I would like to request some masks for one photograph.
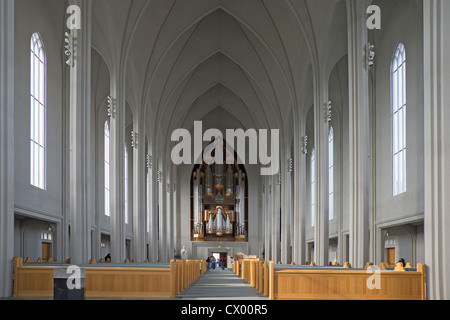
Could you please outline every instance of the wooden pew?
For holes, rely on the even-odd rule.
[[[102,263],[82,265],[78,267],[85,269],[85,298],[155,298],[172,299],[196,280],[206,269],[206,264],[199,260],[173,260],[168,264],[161,263],[149,264],[135,264],[131,263],[121,264]],[[55,263],[23,264],[23,259],[17,256],[14,260],[14,297],[44,297],[53,298],[54,272],[55,268],[68,268],[68,264]]]
[[[260,261],[251,262],[243,260],[242,269],[251,275],[256,273],[257,281],[251,276],[243,276],[243,278],[270,299],[303,299],[324,300],[328,299],[341,300],[357,299],[362,300],[388,300],[392,299],[405,300],[426,300],[425,273],[424,263],[419,263],[416,268],[408,268],[398,264],[395,268],[386,268],[383,263],[378,269],[368,270],[374,265],[367,263],[364,269],[355,269],[345,262],[344,266],[336,265],[324,267],[317,267],[312,263],[308,265],[283,265],[272,262]],[[370,289],[367,283],[378,276],[380,288]]]
[[[255,258],[243,258],[245,259],[240,259],[237,261],[238,263],[236,266],[236,271],[235,269],[236,274],[240,275],[242,279],[249,283],[253,286],[256,286],[257,274],[256,265],[257,267],[258,262],[263,261],[263,259]]]
[[[416,269],[408,271],[402,268],[397,271],[384,270],[380,270],[374,275],[374,272],[366,269],[358,269],[335,267],[308,267],[276,266],[273,262],[269,262],[269,299],[336,299],[389,300],[393,299],[404,300],[423,300],[426,298],[425,281],[425,268],[423,263],[419,263]],[[373,276],[380,276],[380,289],[370,289],[367,284],[369,277]]]

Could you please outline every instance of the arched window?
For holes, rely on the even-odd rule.
[[[310,211],[311,219],[311,226],[314,227],[315,225],[315,216],[316,192],[315,188],[316,184],[315,169],[315,149],[312,149],[310,161],[310,184],[311,204],[311,213]]]
[[[334,217],[334,134],[333,127],[330,127],[329,131],[328,146],[329,162],[328,160],[329,174],[328,178],[329,184],[329,218],[331,221]]]
[[[30,181],[31,185],[44,190],[46,189],[46,55],[42,40],[38,33],[34,33],[31,38],[30,55]]]
[[[404,45],[401,42],[397,47],[394,54],[391,67],[391,88],[392,110],[392,146],[393,188],[393,196],[406,192],[406,54]]]
[[[108,119],[105,123],[104,130],[104,171],[105,169],[104,176],[104,190],[105,210],[105,214],[106,216],[110,216],[110,134],[109,121]]]
[[[128,218],[129,212],[128,208],[129,204],[129,193],[128,186],[129,188],[128,181],[128,151],[125,145],[124,150],[124,207],[125,205],[124,211],[124,215],[125,223],[128,224]]]

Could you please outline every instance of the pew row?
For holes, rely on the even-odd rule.
[[[116,264],[102,263],[77,266],[85,270],[85,298],[148,298],[171,299],[184,290],[203,274],[206,272],[206,262],[199,260],[171,260],[170,264],[158,263],[126,264]],[[36,298],[41,297],[53,298],[54,288],[54,272],[56,268],[67,268],[70,264],[46,263],[23,263],[23,259],[17,256],[14,260],[14,297]]]
[[[329,266],[325,267],[298,265],[288,265],[276,264],[272,261],[268,262],[261,259],[240,259],[233,264],[233,271],[256,289],[273,300],[293,299],[298,300],[366,300],[426,300],[425,267],[423,263],[419,263],[416,268],[403,268],[400,264],[394,268],[387,268],[381,264],[379,268],[368,267],[359,269],[347,266]]]

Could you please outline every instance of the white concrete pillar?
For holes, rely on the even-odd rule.
[[[90,158],[90,145],[92,140],[91,123],[91,34],[92,2],[88,0],[71,0],[69,4],[78,6],[81,11],[81,29],[75,29],[69,30],[73,43],[73,49],[75,53],[70,69],[69,94],[69,177],[70,184],[69,195],[70,221],[70,253],[71,263],[79,264],[88,262],[91,257],[90,217],[94,211],[93,199],[94,189],[91,182],[92,170]]]
[[[171,196],[171,204],[172,220],[170,233],[172,238],[171,240],[172,252],[177,251],[180,247],[181,239],[179,223],[181,223],[177,217],[177,201],[178,201],[176,180],[177,174],[177,166],[173,166],[172,171],[172,181],[170,194]],[[189,256],[191,257],[192,252],[189,252]],[[170,257],[173,258],[173,256]]]
[[[258,232],[259,246],[259,250],[258,254],[262,254],[264,250],[265,246],[265,209],[266,211],[265,204],[265,194],[266,190],[264,177],[260,179],[261,183],[261,188],[259,192],[260,196],[260,215],[258,221],[259,225],[258,226],[259,234]],[[264,255],[261,255],[260,258],[264,258]]]
[[[125,223],[124,216],[125,212],[124,189],[124,160],[125,132],[125,85],[123,82],[123,77],[120,70],[116,68],[111,74],[111,97],[113,101],[113,114],[110,118],[110,221],[111,243],[111,259],[113,263],[123,263],[126,255],[125,238]]]
[[[135,145],[133,149],[133,213],[133,243],[132,241],[133,258],[135,262],[144,262],[146,258],[146,175],[145,132],[145,126],[144,117],[140,114],[141,110],[138,107],[133,122],[135,137]]]
[[[349,94],[349,192],[349,230],[350,234],[349,245],[349,257],[352,267],[363,267],[369,259],[369,211],[368,202],[369,198],[368,191],[369,186],[368,175],[369,118],[369,100],[368,77],[369,70],[366,59],[366,52],[368,40],[366,21],[367,17],[366,11],[369,4],[369,0],[347,0],[348,38]]]
[[[173,243],[174,235],[174,228],[173,230],[174,224],[172,206],[172,197],[171,188],[172,190],[170,179],[168,179],[166,183],[166,188],[165,192],[166,196],[166,209],[167,221],[166,230],[167,252],[168,256],[167,257],[167,261],[169,261],[174,258],[174,241]],[[191,254],[191,252],[188,253]]]
[[[165,262],[167,259],[167,245],[166,236],[167,238],[166,229],[167,220],[166,209],[166,187],[165,189],[166,180],[161,165],[159,172],[158,179],[159,177],[158,186],[158,199],[159,209],[158,213],[159,217],[158,232],[159,236],[158,243],[159,250],[158,255],[158,260],[161,262]]]
[[[280,197],[281,215],[281,241],[280,245],[281,255],[281,262],[286,264],[291,262],[290,256],[291,236],[290,228],[291,226],[291,191],[290,187],[291,180],[290,173],[288,170],[288,157],[289,151],[285,151],[284,153],[287,157],[281,157],[280,171],[281,175],[280,188],[280,192],[279,199]],[[284,150],[290,150],[287,146]]]
[[[272,186],[271,205],[272,210],[271,215],[271,239],[272,253],[271,251],[272,260],[276,263],[281,260],[280,243],[280,221],[281,187],[281,182],[279,179],[279,174],[272,176],[272,182],[273,182]]]
[[[272,195],[273,191],[272,186],[273,182],[271,177],[265,177],[266,184],[265,185],[265,257],[268,262],[271,258],[272,260],[271,251],[272,253],[271,246],[271,218],[273,213],[272,206]]]
[[[14,0],[0,0],[0,244],[0,268],[2,275],[0,278],[0,298],[12,296],[13,265],[12,263],[14,252],[14,46]]]
[[[295,126],[294,147],[294,216],[294,239],[293,258],[295,263],[300,264],[306,261],[305,227],[306,203],[306,160],[307,140],[304,123],[304,120],[297,120],[299,125]]]
[[[450,99],[450,64],[447,60],[450,56],[450,2],[446,0],[424,0],[424,97],[425,123],[424,127],[425,135],[425,186],[425,263],[427,267],[427,299],[450,299],[450,271],[448,267],[450,262],[449,246],[450,240],[450,221],[449,217],[450,205],[450,164],[448,160],[450,156],[450,115],[449,111]]]
[[[316,73],[314,81],[315,85],[314,90],[314,117],[315,173],[316,177],[315,190],[316,199],[315,212],[314,243],[314,262],[318,265],[324,266],[328,265],[329,229],[329,215],[328,210],[329,206],[328,187],[328,139],[329,129],[327,112],[328,100],[328,80],[324,76],[324,70],[318,67]]]
[[[149,246],[149,262],[156,262],[158,259],[158,231],[159,227],[158,222],[158,217],[159,213],[158,208],[158,185],[159,185],[157,168],[154,157],[150,153],[149,173],[150,177],[149,190],[150,201],[149,226],[148,240]]]
[[[293,200],[293,190],[294,186],[293,181],[293,158],[289,158],[287,161],[286,176],[286,194],[285,199],[287,211],[287,216],[285,220],[285,225],[286,233],[285,237],[286,255],[286,262],[291,263],[294,257],[293,253],[294,243],[294,223]]]

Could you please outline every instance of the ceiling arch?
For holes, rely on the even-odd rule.
[[[219,80],[225,72],[230,77],[234,76],[226,70],[235,70],[235,78],[242,78],[241,73],[247,74],[244,78],[249,77],[262,88],[262,92],[270,98],[272,107],[277,107],[279,99],[276,95],[273,83],[281,84],[282,75],[275,81],[270,78],[276,76],[276,71],[268,72],[265,64],[261,62],[260,56],[232,17],[220,10],[216,10],[201,21],[198,26],[194,27],[189,39],[183,46],[181,51],[175,55],[169,54],[168,60],[173,59],[173,61],[166,61],[162,60],[152,77],[157,80],[154,85],[150,84],[149,88],[150,104],[157,106],[157,114],[171,107],[166,103],[169,96],[178,93],[173,89],[184,77],[189,76],[191,72],[200,70],[204,73],[201,77],[215,77]],[[205,60],[209,61],[211,56],[217,57],[219,52],[230,59],[220,59],[228,64],[231,59],[237,66],[229,68],[222,67],[203,68]],[[222,28],[228,28],[228,32],[223,32]],[[238,47],[241,52],[236,52]],[[276,113],[275,118],[280,116]],[[194,82],[190,79],[189,83]]]
[[[153,27],[145,28],[143,23],[142,30],[136,29],[134,36],[136,40],[133,45],[143,41],[139,36],[145,34],[154,45],[144,49],[144,53],[138,57],[130,59],[130,64],[138,63],[142,64],[146,63],[146,68],[133,68],[140,71],[140,76],[145,84],[142,89],[143,97],[149,96],[149,104],[151,109],[168,108],[167,104],[160,101],[167,101],[169,94],[174,94],[173,88],[193,69],[197,68],[207,56],[220,52],[233,58],[262,89],[263,93],[270,96],[272,103],[271,107],[277,111],[279,118],[284,113],[282,108],[292,107],[295,103],[292,98],[292,90],[295,86],[287,80],[293,76],[286,76],[286,70],[291,72],[291,68],[286,61],[285,49],[274,21],[269,12],[266,4],[260,1],[253,1],[250,5],[229,1],[206,1],[182,2],[172,2],[166,1],[164,5],[156,0],[155,4],[159,9],[160,15],[154,19],[147,19],[154,10],[150,4],[146,9],[149,14],[143,14],[140,20],[151,21]],[[175,20],[180,14],[180,10],[185,11],[181,17]],[[155,20],[159,22],[159,26],[155,25]]]
[[[242,124],[259,128],[279,128],[290,142],[294,129],[294,122],[304,117],[311,100],[314,78],[319,67],[328,74],[346,52],[346,9],[345,0],[123,0],[99,0],[93,6],[93,44],[104,57],[107,64],[123,63],[127,100],[143,111],[150,141],[170,140],[171,130],[188,125],[193,118],[220,111],[219,107],[238,118],[243,117]],[[224,121],[217,112],[218,121]]]

